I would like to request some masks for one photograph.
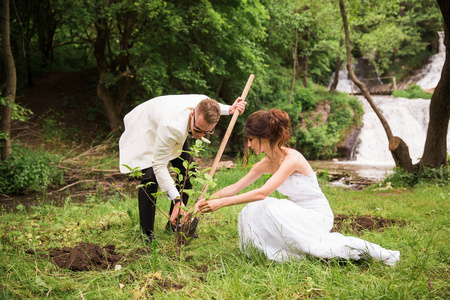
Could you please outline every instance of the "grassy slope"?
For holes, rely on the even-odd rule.
[[[450,187],[421,186],[412,190],[366,191],[352,191],[324,186],[324,191],[330,201],[335,214],[372,214],[378,216],[405,220],[407,225],[403,227],[392,227],[382,232],[364,231],[360,237],[389,249],[399,250],[402,254],[400,263],[394,268],[375,261],[353,262],[325,261],[308,257],[283,264],[273,263],[260,254],[254,252],[250,258],[239,250],[238,213],[242,207],[227,207],[216,213],[202,216],[198,232],[200,237],[188,246],[177,257],[172,236],[163,232],[166,219],[159,212],[157,219],[157,249],[151,254],[144,255],[132,262],[123,261],[121,270],[77,272],[60,269],[45,259],[26,253],[25,249],[47,249],[55,247],[73,246],[80,241],[91,242],[101,245],[114,244],[117,252],[127,254],[134,253],[137,249],[145,247],[140,236],[136,196],[132,193],[125,193],[118,189],[116,193],[107,197],[92,195],[86,204],[77,204],[68,199],[63,207],[44,205],[14,213],[2,212],[0,216],[0,299],[42,298],[51,299],[296,299],[308,298],[371,299],[377,298],[400,299],[448,299],[450,295],[449,283],[449,211]],[[244,174],[239,166],[233,170],[220,171],[215,174],[220,188]],[[160,201],[162,211],[167,212],[167,202]]]

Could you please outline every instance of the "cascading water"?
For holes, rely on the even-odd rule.
[[[383,115],[387,120],[394,136],[398,136],[403,139],[408,146],[412,162],[416,164],[423,153],[427,131],[429,115],[429,108],[430,100],[420,99],[416,99],[396,98],[392,96],[372,96],[373,100],[382,111]],[[394,161],[389,150],[387,136],[383,127],[380,121],[366,99],[362,96],[357,97],[363,105],[365,113],[363,117],[363,123],[354,155],[356,163],[367,164],[379,164],[394,165]],[[450,130],[447,139],[447,149],[450,149]]]
[[[415,83],[423,89],[434,89],[437,85],[440,79],[444,62],[445,62],[446,50],[444,43],[444,32],[439,32],[439,49],[438,53],[430,57],[430,63],[423,67],[417,77],[421,79]]]
[[[338,84],[336,88],[337,91],[348,93],[358,93],[360,92],[359,88],[355,85],[353,85],[353,92],[352,89],[352,82],[350,78],[349,77],[347,68],[345,67],[339,71],[339,79]]]
[[[408,146],[413,163],[416,163],[423,153],[428,124],[430,100],[397,98],[390,96],[372,96],[373,100],[382,111],[390,126],[394,136],[398,136],[403,139]],[[380,121],[366,99],[362,96],[357,96],[363,106],[365,113],[363,117],[363,125],[358,140],[358,144],[353,155],[355,159],[354,163],[367,164],[377,164],[394,165],[394,161],[388,147],[388,139]],[[431,89],[435,88],[440,78],[445,58],[445,45],[443,44],[444,32],[439,32],[439,53],[434,55],[430,59],[430,63],[422,69],[418,82],[416,76],[416,83],[424,89]],[[351,81],[348,79],[347,70],[340,70],[339,83],[337,87],[338,91],[351,93]],[[447,149],[450,150],[450,130],[447,139]]]

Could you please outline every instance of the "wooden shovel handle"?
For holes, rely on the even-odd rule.
[[[234,126],[237,120],[238,114],[239,116],[239,111],[236,109],[229,124],[226,132],[213,162],[213,163],[212,167],[209,173],[210,176],[213,177],[217,168],[219,162],[222,156],[224,150],[226,146]],[[245,100],[255,77],[253,74],[251,74],[243,91],[241,97],[243,102]],[[207,189],[208,189],[209,185],[207,184],[206,183],[202,189],[202,194],[206,193]]]

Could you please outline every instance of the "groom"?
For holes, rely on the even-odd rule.
[[[242,114],[245,109],[246,103],[239,96],[231,106],[220,104],[216,101],[204,95],[189,94],[191,95],[174,95],[162,96],[151,99],[137,106],[124,117],[125,130],[119,141],[120,169],[121,173],[129,173],[127,166],[133,169],[137,167],[142,171],[143,176],[138,194],[140,225],[150,245],[154,238],[154,227],[156,208],[156,198],[152,195],[157,192],[159,186],[163,192],[166,192],[171,204],[169,213],[170,219],[165,229],[173,230],[180,212],[180,206],[186,206],[188,199],[188,195],[183,193],[180,200],[180,185],[176,185],[169,173],[168,166],[169,161],[173,167],[178,168],[183,176],[181,183],[185,182],[185,189],[193,188],[189,178],[184,179],[187,170],[183,165],[184,160],[192,160],[186,140],[189,135],[196,139],[200,139],[206,134],[212,134],[221,115],[233,114],[236,109]]]

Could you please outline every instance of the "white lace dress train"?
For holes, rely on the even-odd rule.
[[[339,233],[331,233],[334,217],[328,201],[320,188],[315,174],[307,176],[299,174],[292,174],[277,190],[290,199],[278,199],[269,197],[261,201],[253,202],[244,207],[239,216],[240,247],[245,251],[249,245],[263,251],[268,258],[280,262],[287,261],[293,258],[300,258],[306,253],[319,258],[328,258],[337,257],[357,260],[363,258],[371,257],[390,265],[395,265],[400,259],[400,251],[387,250],[378,245],[355,237],[345,236]]]

